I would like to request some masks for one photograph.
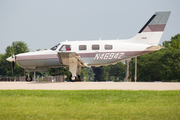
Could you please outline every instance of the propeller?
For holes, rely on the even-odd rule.
[[[12,76],[14,73],[14,67],[15,63],[16,62],[12,61]]]
[[[14,57],[14,61],[12,61],[12,74],[13,76],[14,72],[15,60],[14,51],[12,47],[11,49],[11,54],[13,59]]]

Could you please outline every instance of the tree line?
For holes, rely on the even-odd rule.
[[[158,51],[143,55],[137,57],[137,81],[180,81],[180,34],[178,34],[172,37],[171,36],[171,40],[164,41],[161,46],[165,47],[164,48]],[[125,77],[126,70],[126,66],[127,65],[122,62],[120,62],[113,65],[98,67],[97,68],[93,67],[92,68],[88,67],[82,67],[81,74],[81,76],[82,80],[89,81],[122,81]],[[15,55],[21,53],[29,52],[30,51],[27,44],[25,42],[21,41],[17,41],[12,43],[12,45],[7,47],[6,50],[5,54],[0,54],[0,75],[5,76],[12,76],[12,67],[11,62],[5,61],[8,57],[12,56],[12,52]],[[69,67],[65,68],[52,68],[50,69],[46,72],[37,72],[36,74],[40,76],[46,76],[65,75],[70,78],[71,74],[69,71]],[[129,69],[130,73],[129,78],[134,82],[135,62],[134,58],[132,58],[129,64],[130,68]],[[15,63],[14,77],[15,76],[24,75],[24,69],[20,67]]]

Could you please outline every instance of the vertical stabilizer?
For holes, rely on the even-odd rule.
[[[166,25],[171,12],[169,11],[167,12],[156,12],[148,21],[142,28],[135,37],[130,40],[130,42],[138,43],[147,44],[154,45],[158,45],[158,44],[160,40]]]

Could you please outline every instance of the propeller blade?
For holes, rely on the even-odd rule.
[[[13,59],[14,57],[14,50],[15,49],[11,48],[11,53]]]
[[[16,62],[12,61],[12,76],[14,73],[14,67],[15,63]]]

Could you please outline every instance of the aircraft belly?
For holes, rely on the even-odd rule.
[[[82,60],[83,62],[88,64],[89,65],[98,65],[111,64],[122,60],[117,59],[115,60],[94,60],[94,57],[90,57],[92,58],[82,58]]]
[[[104,65],[111,64],[119,62],[123,60],[125,60],[129,58],[133,58],[133,57],[137,56],[151,52],[152,51],[121,51],[123,52],[119,51],[121,52],[104,53],[104,52],[99,53],[101,52],[97,53],[90,53],[82,54],[84,53],[79,54],[80,57],[82,61],[88,65]]]
[[[42,60],[26,60],[16,61],[20,66],[24,67],[24,68],[33,66],[40,67],[46,67],[55,66],[59,66],[60,65],[59,60],[60,59],[46,59]]]

